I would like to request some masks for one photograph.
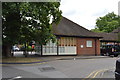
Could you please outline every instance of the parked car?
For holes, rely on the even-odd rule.
[[[120,80],[120,60],[119,58],[116,62],[116,66],[115,73],[115,80]]]
[[[108,55],[106,56],[114,55],[116,58],[119,54],[120,56],[120,45],[105,45],[101,46],[101,55]]]
[[[20,50],[17,46],[13,46],[12,50],[15,51],[19,51]]]

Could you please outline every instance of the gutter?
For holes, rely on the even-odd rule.
[[[82,36],[70,35],[63,35],[59,34],[61,35],[57,34],[53,34],[56,36],[61,37],[73,37],[86,38],[102,38],[104,37],[99,37],[95,36],[97,37],[93,36]]]

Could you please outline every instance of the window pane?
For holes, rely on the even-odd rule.
[[[89,47],[92,47],[92,41],[87,41],[87,45],[85,46]]]

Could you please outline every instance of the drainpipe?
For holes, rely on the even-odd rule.
[[[97,55],[97,44],[96,43],[97,43],[95,38],[95,55],[96,57]]]

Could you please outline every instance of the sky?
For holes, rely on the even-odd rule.
[[[60,5],[61,3],[60,8],[61,11],[62,9],[62,16],[63,16],[82,26],[85,27],[85,28],[90,30],[95,28],[96,19],[100,17],[102,17],[109,13],[113,12],[118,15],[118,3],[120,0],[61,0]]]

